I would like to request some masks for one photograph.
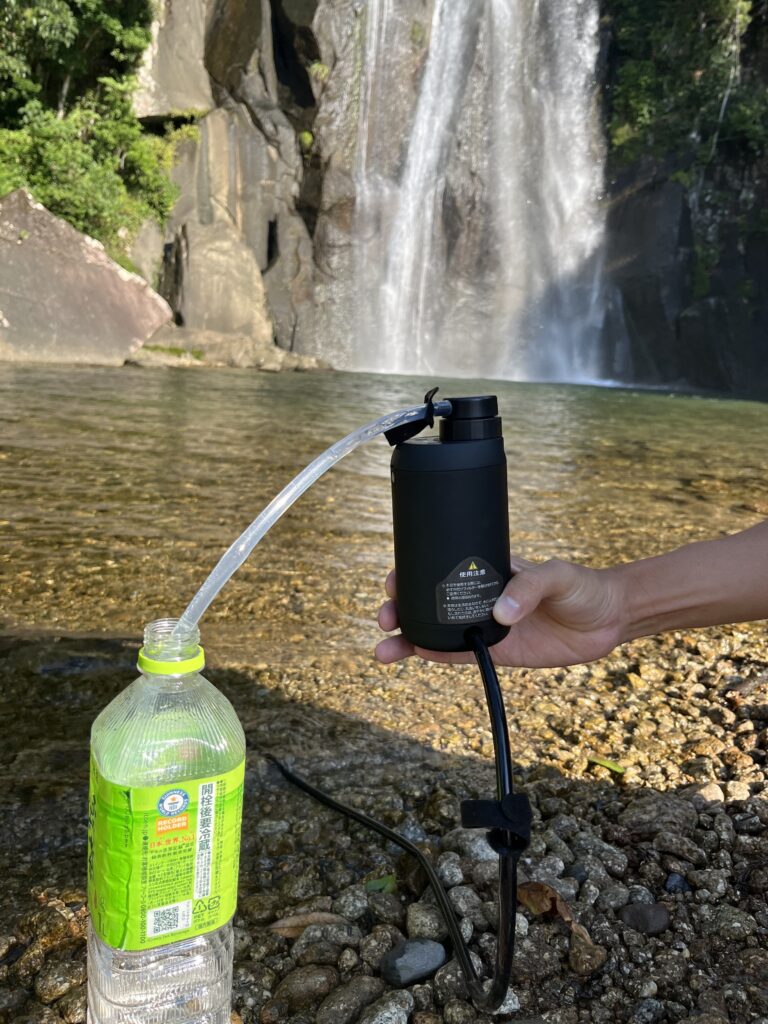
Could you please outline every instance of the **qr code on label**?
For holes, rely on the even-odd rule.
[[[147,937],[155,937],[190,928],[192,914],[191,909],[191,900],[185,901],[150,910],[147,916]]]

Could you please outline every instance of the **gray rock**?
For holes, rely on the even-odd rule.
[[[358,974],[352,980],[336,989],[325,998],[318,1009],[316,1016],[316,1024],[354,1024],[358,1019],[363,1009],[380,996],[384,989],[384,984],[380,979]]]
[[[694,888],[707,890],[714,897],[719,898],[727,893],[729,882],[729,872],[724,870],[710,869],[705,870],[690,870],[687,875],[688,880]]]
[[[639,837],[652,837],[661,832],[675,832],[680,835],[690,835],[696,827],[698,816],[696,810],[690,802],[668,794],[647,794],[632,801],[619,816],[619,823]]]
[[[441,944],[430,939],[410,939],[396,946],[382,957],[379,967],[379,971],[387,984],[397,987],[408,986],[429,977],[445,963],[447,953]]]
[[[706,782],[697,784],[687,787],[681,791],[681,795],[692,802],[697,809],[701,809],[710,805],[715,804],[723,803],[725,798],[722,788],[716,782]]]
[[[414,939],[420,938],[431,939],[439,942],[448,937],[448,930],[442,914],[438,908],[430,904],[419,902],[409,905],[407,911],[407,921],[406,928],[409,938]]]
[[[668,876],[665,882],[665,890],[671,894],[691,892],[691,888],[684,876],[676,872],[672,872]]]
[[[399,896],[393,893],[371,893],[368,898],[369,906],[374,918],[379,922],[398,926],[404,923],[406,915],[405,909]]]
[[[478,1019],[475,1010],[468,1002],[461,1000],[449,1000],[443,1008],[443,1019],[446,1024],[471,1024]]]
[[[452,905],[459,916],[468,918],[476,926],[482,928],[487,925],[487,920],[481,899],[473,889],[467,886],[457,886],[448,891],[448,895]]]
[[[668,928],[670,923],[670,916],[667,908],[663,903],[647,904],[638,904],[626,905],[619,910],[619,916],[623,923],[634,930],[649,935],[660,934]]]
[[[287,975],[280,983],[275,992],[275,999],[286,1003],[290,1009],[297,1010],[321,1001],[338,985],[339,979],[338,972],[330,966],[310,965],[298,968]]]
[[[82,985],[86,976],[86,965],[84,960],[76,960],[71,958],[61,959],[55,956],[48,959],[38,974],[35,980],[35,992],[42,1003],[49,1004],[60,998],[72,989]]]
[[[357,921],[368,912],[368,895],[363,885],[353,885],[342,891],[332,905],[333,912],[337,913],[351,921]]]
[[[699,866],[705,865],[707,861],[705,853],[691,840],[686,837],[664,831],[656,835],[653,841],[653,848],[661,852],[668,853]]]
[[[449,851],[441,854],[437,861],[436,870],[439,878],[447,888],[464,883],[464,875],[460,863],[460,859],[457,853]]]
[[[492,1016],[499,1016],[516,1013],[520,1008],[520,1000],[515,991],[509,987],[502,1003],[497,1010],[493,1011]],[[486,987],[490,987],[490,981],[486,983]]]
[[[108,257],[102,245],[50,213],[24,190],[16,190],[0,200],[0,361],[121,365],[162,325],[172,317],[167,303],[139,276],[128,272]]]
[[[665,1015],[665,1007],[660,1001],[652,998],[645,998],[634,1009],[631,1020],[635,1024],[653,1024],[664,1019]]]
[[[572,838],[570,845],[574,853],[583,859],[587,855],[597,858],[611,874],[618,878],[623,877],[626,872],[628,863],[626,855],[611,845],[588,833],[581,832]]]
[[[386,994],[370,1006],[364,1012],[359,1019],[359,1024],[406,1024],[414,1006],[413,996],[406,990]]]
[[[630,903],[643,903],[650,904],[655,902],[654,896],[648,888],[642,885],[630,885],[628,894]]]
[[[626,905],[629,900],[629,889],[620,882],[612,881],[604,885],[601,889],[598,897],[596,903],[597,908],[601,910],[617,909]]]
[[[435,998],[439,1005],[443,1005],[451,999],[467,999],[469,994],[461,969],[456,959],[452,959],[438,970],[433,982]],[[471,958],[477,972],[481,974],[483,969],[481,960],[476,954],[470,953]]]
[[[720,908],[715,918],[714,925],[715,932],[722,938],[728,941],[738,941],[746,939],[757,931],[757,923],[754,917],[736,907],[727,905]]]

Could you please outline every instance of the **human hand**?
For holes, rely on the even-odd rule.
[[[555,559],[538,564],[513,556],[511,563],[514,574],[494,606],[494,616],[498,622],[511,627],[508,636],[490,649],[496,665],[526,667],[556,667],[593,661],[607,654],[625,638],[622,634],[626,602],[622,576],[613,569],[596,570]],[[449,663],[468,663],[475,659],[471,652],[437,652],[414,647],[399,633],[380,642],[375,651],[378,661],[388,664],[415,654],[429,661]],[[390,599],[381,606],[378,616],[379,627],[388,632],[398,628],[395,575],[393,570],[386,579],[386,590]]]

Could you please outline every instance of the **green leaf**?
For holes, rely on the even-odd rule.
[[[601,766],[617,774],[623,774],[626,769],[615,761],[605,758],[597,756],[588,756],[587,759],[588,763],[589,763]]]
[[[397,884],[395,874],[390,874],[380,878],[368,880],[365,884],[366,891],[370,893],[376,892],[393,893],[397,890]]]

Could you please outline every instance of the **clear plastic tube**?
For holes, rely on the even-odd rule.
[[[425,403],[391,413],[359,428],[335,443],[302,470],[264,509],[226,551],[181,616],[176,629],[183,630],[196,626],[203,615],[223,587],[249,556],[258,543],[275,523],[310,486],[335,464],[362,444],[387,431],[424,418],[428,411]],[[450,415],[451,408],[450,401],[433,402],[432,411],[435,416]]]

